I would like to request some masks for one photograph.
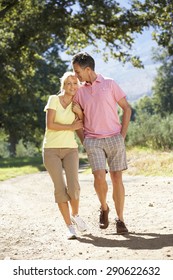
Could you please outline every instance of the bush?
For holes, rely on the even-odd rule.
[[[33,143],[28,142],[26,145],[24,145],[22,140],[20,140],[18,144],[16,146],[16,157],[26,157],[24,156],[32,157],[38,154],[38,150]]]
[[[0,133],[0,156],[1,158],[5,158],[9,157],[10,153],[9,152],[9,145],[7,141],[7,138],[3,130],[1,128]]]
[[[173,148],[173,114],[167,116],[167,117],[163,118],[159,115],[158,114],[152,115],[142,114],[138,118],[137,117],[135,122],[131,122],[129,126],[127,141],[127,146],[132,147],[137,146],[141,146],[148,147],[154,149],[156,149],[169,150]]]
[[[40,150],[32,143],[29,143],[29,142],[25,145],[24,145],[22,140],[20,140],[18,144],[16,146],[16,158],[21,157],[34,157],[36,155],[40,154]],[[6,158],[10,157],[9,147],[9,143],[8,143],[6,138],[7,138],[4,134],[0,133],[0,158]]]

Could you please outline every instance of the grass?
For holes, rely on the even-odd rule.
[[[43,164],[42,157],[40,156],[36,156],[38,157],[31,157],[11,158],[4,158],[6,159],[0,158],[0,181],[3,181],[12,178],[22,175],[30,174],[39,172],[41,171],[45,171],[45,168]],[[88,163],[86,156],[81,155],[80,162],[81,167],[85,167],[86,163]]]
[[[6,158],[4,159],[0,158],[0,181],[3,181],[20,175],[24,175],[34,173],[45,170],[45,168],[44,168],[41,156],[36,156],[38,157],[31,157],[11,158]]]
[[[171,151],[168,152],[164,151],[157,151],[144,148],[132,148],[134,149],[127,150],[128,170],[126,172],[127,174],[132,175],[158,176],[168,176],[168,177],[173,175],[173,152]]]
[[[127,152],[128,170],[125,171],[124,175],[131,175],[136,176],[134,175],[157,176],[172,176],[173,172],[173,153],[171,150],[170,152],[154,151],[149,149],[141,148],[135,148],[131,149],[128,149]],[[34,173],[45,170],[42,160],[41,156],[36,157],[24,158],[8,158],[4,159],[0,158],[0,182],[20,175],[24,175]],[[91,173],[91,171],[87,164],[88,163],[86,155],[82,154],[80,157],[80,166],[83,170],[83,172],[87,173]]]
[[[125,175],[138,176],[136,175],[153,176],[164,176],[171,177],[173,174],[173,153],[172,151],[166,152],[160,151],[156,151],[151,149],[138,147],[136,147],[131,149],[127,149],[127,156],[128,168],[124,173]],[[91,173],[91,169],[90,168],[84,171],[87,174]]]

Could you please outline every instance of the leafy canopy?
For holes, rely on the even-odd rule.
[[[60,52],[68,51],[71,55],[91,44],[97,52],[102,52],[106,59],[111,55],[116,59],[124,62],[130,62],[135,66],[142,67],[140,60],[133,52],[133,44],[137,33],[141,34],[145,28],[152,27],[155,31],[153,37],[159,45],[167,48],[168,54],[172,54],[173,50],[172,37],[172,18],[173,5],[171,0],[157,0],[131,1],[131,5],[126,8],[122,6],[121,1],[107,0],[26,0],[0,0],[0,59],[1,63],[0,72],[0,104],[1,108],[0,117],[0,127],[4,129],[9,138],[10,144],[14,147],[21,138],[27,140],[32,140],[38,143],[39,137],[43,132],[44,123],[43,114],[42,114],[46,97],[56,91],[59,84],[59,79],[67,67],[67,63],[61,61]],[[100,50],[100,42],[102,42],[104,47]]]

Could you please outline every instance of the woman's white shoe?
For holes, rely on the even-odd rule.
[[[67,239],[71,240],[72,239],[76,239],[77,237],[77,235],[73,226],[74,225],[69,225],[68,228],[67,235]]]
[[[74,215],[76,216],[71,216],[71,220],[77,227],[77,229],[81,232],[83,232],[87,230],[87,225],[86,224],[79,215]]]

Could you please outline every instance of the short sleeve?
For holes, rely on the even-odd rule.
[[[73,100],[75,103],[79,103],[79,98],[78,91],[73,98]]]
[[[57,107],[58,97],[57,95],[51,95],[49,98],[47,103],[44,109],[44,111],[47,111],[47,109],[51,109],[56,110]]]
[[[115,100],[118,102],[119,100],[127,96],[126,95],[125,93],[116,82],[112,80],[112,88]]]

